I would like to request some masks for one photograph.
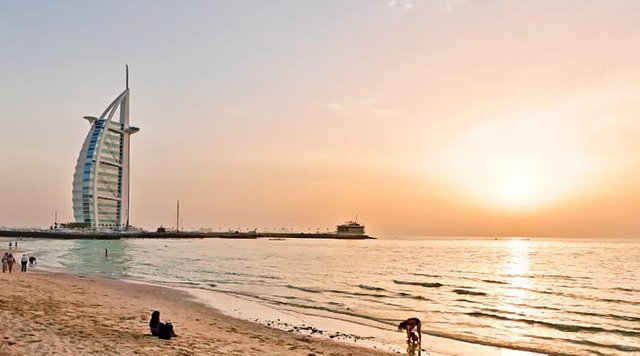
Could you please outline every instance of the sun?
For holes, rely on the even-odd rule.
[[[536,203],[536,183],[532,174],[514,173],[503,178],[498,188],[502,196],[497,201],[508,207],[523,207],[532,205]]]
[[[579,193],[597,173],[594,168],[598,165],[585,157],[585,146],[569,129],[565,130],[554,126],[554,131],[547,128],[559,120],[552,116],[546,118],[542,115],[525,115],[521,117],[509,117],[481,122],[463,130],[450,140],[451,144],[442,148],[435,165],[441,177],[450,188],[450,192],[467,205],[482,206],[505,211],[520,212],[547,208],[567,200]]]

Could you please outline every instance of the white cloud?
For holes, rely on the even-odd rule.
[[[323,108],[340,115],[351,114],[360,114],[364,113],[370,115],[388,118],[398,116],[401,112],[390,108],[380,107],[375,99],[366,98],[351,104],[345,104],[333,102],[318,104]]]
[[[326,103],[320,105],[327,109],[329,109],[328,110],[339,111],[344,109],[343,105],[342,105],[338,103]]]

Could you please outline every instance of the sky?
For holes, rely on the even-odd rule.
[[[58,221],[73,221],[71,188],[76,161],[89,126],[83,115],[98,116],[124,88],[124,63],[130,64],[131,124],[142,130],[131,138],[131,224],[149,229],[175,226],[175,201],[180,199],[182,228],[331,230],[339,223],[357,218],[372,236],[519,236],[640,238],[640,101],[640,1],[526,1],[417,0],[115,1],[2,1],[0,9],[0,227],[49,227],[57,210]]]

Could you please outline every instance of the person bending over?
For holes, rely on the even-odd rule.
[[[412,341],[412,336],[414,328],[418,335],[418,342],[421,346],[421,321],[417,318],[413,317],[405,320],[398,325],[398,331],[406,330],[407,336],[407,341],[410,342]]]

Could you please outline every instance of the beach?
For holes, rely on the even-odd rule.
[[[148,285],[128,283],[116,280],[57,273],[2,273],[3,288],[0,288],[0,315],[6,327],[0,328],[0,354],[79,354],[90,353],[113,354],[161,354],[165,355],[206,354],[246,355],[251,354],[290,355],[389,355],[387,353],[338,342],[291,333],[227,316],[196,301],[188,293],[168,288]],[[161,310],[161,320],[171,320],[178,337],[170,340],[163,340],[150,336],[148,325],[151,310]]]
[[[523,355],[531,353],[580,354],[599,352],[605,354],[640,351],[635,323],[639,320],[635,269],[616,268],[617,261],[638,261],[638,246],[624,242],[508,241],[481,240],[343,241],[289,240],[285,241],[212,239],[208,240],[50,240],[28,239],[19,241],[19,248],[38,258],[38,266],[25,273],[2,274],[1,309],[3,320],[11,320],[12,327],[1,332],[4,341],[0,353],[52,350],[57,353],[109,352],[113,353],[268,354],[322,355],[405,353],[404,333],[396,331],[398,323],[409,316],[423,320],[423,355]],[[149,336],[148,320],[152,310],[161,310],[161,320],[171,320],[179,337],[167,342]],[[583,270],[587,256],[593,262],[591,270]],[[611,278],[611,270],[617,270],[616,278]],[[12,250],[18,260],[23,254]],[[612,261],[609,256],[626,256]],[[571,252],[572,259],[561,258]],[[559,260],[572,261],[561,266]]]

